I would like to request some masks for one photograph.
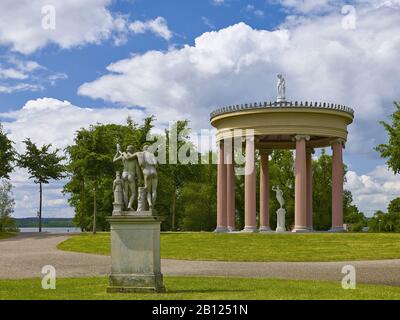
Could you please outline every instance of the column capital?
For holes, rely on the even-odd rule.
[[[256,137],[251,135],[246,135],[248,136],[244,136],[242,139],[244,140],[244,142],[250,141],[251,142],[256,142]]]
[[[308,141],[310,140],[310,136],[308,135],[297,135],[293,137],[293,141],[297,141],[304,140]]]
[[[331,142],[331,146],[332,148],[334,144],[341,144],[343,149],[344,147],[345,149],[345,146],[346,140],[342,138],[336,138],[338,139],[333,139]]]

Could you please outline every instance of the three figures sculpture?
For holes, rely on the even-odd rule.
[[[273,185],[272,190],[276,192],[276,196],[277,200],[280,205],[280,207],[277,211],[277,225],[276,232],[284,232],[286,231],[285,222],[285,217],[286,211],[283,207],[285,203],[284,200],[283,195],[283,191],[278,187],[280,186],[274,186]]]
[[[120,214],[124,211],[133,211],[133,205],[137,196],[138,202],[137,212],[152,211],[156,201],[157,193],[158,177],[156,169],[157,161],[153,153],[149,152],[147,147],[144,147],[143,152],[134,152],[134,148],[130,145],[127,147],[126,152],[122,152],[119,144],[117,144],[117,151],[113,160],[115,162],[122,161],[123,165],[122,177],[118,171],[116,174],[116,178],[113,183],[114,197],[114,214]]]

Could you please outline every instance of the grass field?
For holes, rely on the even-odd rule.
[[[389,299],[396,300],[400,299],[400,288],[396,287],[372,285],[358,285],[355,290],[343,290],[340,282],[279,280],[246,278],[200,277],[166,277],[164,282],[167,289],[167,293],[157,294],[106,294],[107,278],[103,277],[93,278],[73,278],[57,279],[57,290],[42,290],[40,279],[13,280],[0,280],[0,300],[12,299],[21,300],[51,300],[55,299],[76,300],[126,299],[161,300],[165,299],[176,300],[182,299],[199,300],[209,299],[222,300],[245,299],[259,299],[266,300],[295,299],[299,300],[304,299],[322,300],[326,299],[345,300],[380,299]]]
[[[366,233],[368,234],[348,233],[280,234],[227,234],[205,233],[161,233],[161,254],[163,258],[190,260],[248,261],[337,261],[387,259],[400,258],[400,234]],[[59,245],[58,248],[63,250],[110,255],[110,233],[100,233],[96,235],[88,234],[74,236]]]
[[[9,238],[16,235],[16,233],[4,232],[0,232],[0,240]]]

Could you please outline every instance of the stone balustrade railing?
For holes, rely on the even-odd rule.
[[[267,102],[253,103],[247,104],[233,105],[225,107],[218,108],[211,113],[210,116],[211,119],[219,115],[235,112],[243,110],[253,110],[267,108],[294,108],[299,107],[325,109],[330,109],[334,110],[341,111],[354,115],[354,110],[351,108],[342,105],[329,103],[313,102],[297,102],[299,101],[292,102],[287,102]]]

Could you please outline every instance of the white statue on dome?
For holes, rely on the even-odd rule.
[[[285,80],[282,74],[278,74],[277,76],[278,80],[277,87],[277,102],[284,102],[285,100],[285,95],[286,91]]]

